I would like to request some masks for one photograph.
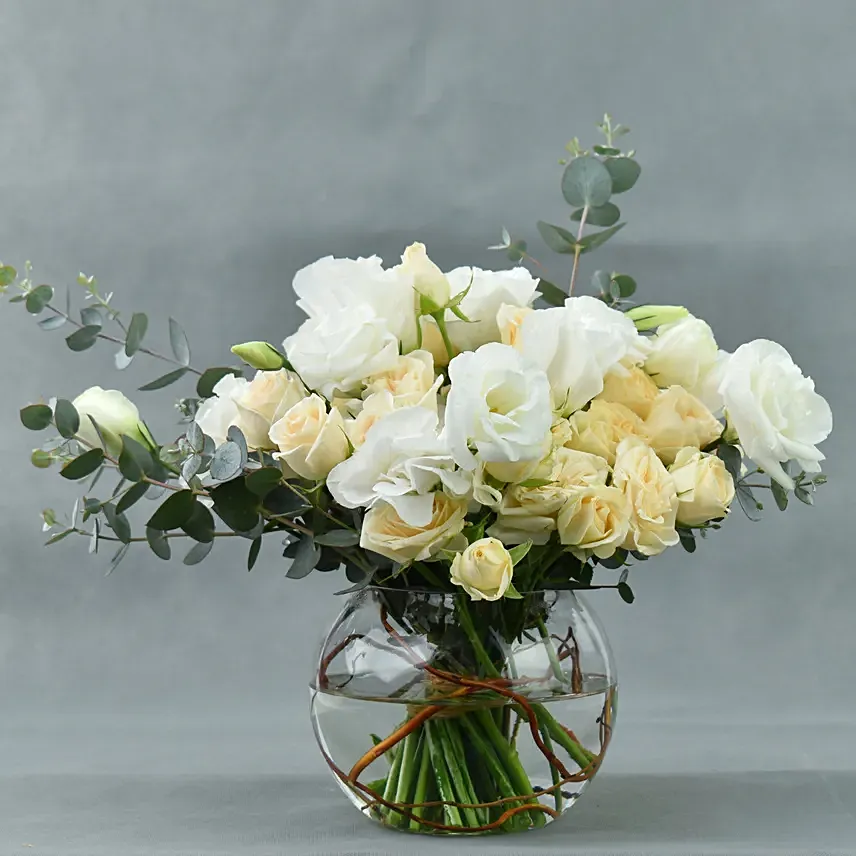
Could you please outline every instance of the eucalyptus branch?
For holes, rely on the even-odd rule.
[[[580,244],[589,211],[589,204],[585,204],[582,210],[576,239],[576,243],[574,251],[574,259],[572,272],[569,287],[569,296],[573,296],[578,270],[579,260],[582,250]]]

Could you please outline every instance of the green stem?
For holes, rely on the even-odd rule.
[[[417,752],[419,759],[419,769],[414,791],[413,802],[417,804],[426,802],[431,770],[431,761],[424,727],[420,732],[419,744]],[[415,807],[411,813],[417,817],[423,817],[426,809],[421,807]],[[416,820],[410,819],[410,829],[416,831],[424,828]]]
[[[467,602],[467,595],[459,593],[456,600],[461,627],[466,633],[476,655],[488,676],[497,678],[501,677],[501,673],[496,667],[487,652],[479,635],[476,630]]]
[[[409,798],[412,793],[417,763],[416,755],[420,734],[416,731],[408,734],[404,741],[403,748],[401,752],[401,761],[395,793],[394,802],[400,804],[409,802]],[[407,819],[400,815],[392,813],[390,817],[390,824],[398,826],[407,825]]]
[[[573,739],[543,705],[533,703],[532,708],[538,723],[546,729],[553,740],[561,746],[581,769],[589,766],[595,755],[586,749]]]
[[[440,332],[445,347],[450,360],[451,361],[456,355],[455,349],[449,337],[445,319],[445,309],[444,309],[432,315],[436,322]]]
[[[558,772],[552,763],[549,764],[554,791],[553,792],[556,811],[561,813],[563,802],[563,795],[559,784],[561,780]],[[539,723],[539,730],[546,747],[549,751],[553,752],[553,744],[547,728],[541,723]]]
[[[386,783],[385,789],[383,793],[383,799],[388,802],[393,802],[397,791],[398,780],[402,762],[403,751],[399,750],[395,754]],[[390,809],[382,806],[381,811],[386,814],[387,822],[391,825],[396,825],[400,817]]]
[[[439,744],[438,736],[435,730],[437,724],[427,720],[423,727],[426,737],[432,765],[434,771],[439,794],[441,800],[453,803],[456,801],[452,783],[445,765],[442,748]],[[444,805],[444,816],[448,825],[460,827],[464,825],[458,809],[453,805]]]
[[[439,719],[432,722],[432,727],[443,750],[442,754],[454,789],[457,795],[456,803],[473,803],[477,802],[467,768],[466,760],[462,752],[458,753],[453,734],[453,728],[449,722]],[[471,807],[460,809],[467,826],[472,827],[484,825],[479,812]]]
[[[561,683],[566,683],[566,679],[556,652],[545,623],[543,619],[539,616],[536,620],[537,627],[547,653],[553,673],[557,680]]]

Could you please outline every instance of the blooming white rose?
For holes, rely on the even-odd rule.
[[[406,248],[402,257],[402,264],[395,269],[404,277],[409,279],[414,290],[431,301],[436,307],[441,308],[447,304],[452,296],[450,284],[446,276],[434,262],[429,258],[424,244],[416,242]]]
[[[704,453],[693,447],[687,447],[679,451],[669,471],[675,482],[679,503],[677,515],[677,522],[686,526],[697,526],[726,515],[735,496],[735,486],[732,478],[722,460],[715,455]]]
[[[236,426],[245,435],[249,449],[270,449],[275,448],[269,437],[270,426],[283,414],[307,394],[301,382],[294,374],[285,370],[275,371],[258,371],[252,381],[229,374],[223,377],[214,387],[212,397],[203,401],[198,410],[195,419],[204,433],[212,438],[218,446],[225,442],[229,427]]]
[[[471,321],[467,322],[449,316],[447,323],[449,335],[454,345],[462,351],[475,350],[485,343],[501,341],[501,329],[498,322],[498,312],[503,305],[521,308],[529,307],[536,297],[538,281],[522,265],[509,270],[489,271],[473,267],[456,268],[447,274],[453,295],[470,288],[460,305],[461,312]]]
[[[516,348],[547,372],[552,390],[554,408],[565,415],[580,409],[603,390],[604,378],[608,371],[625,372],[627,365],[636,365],[644,360],[649,347],[645,339],[639,335],[633,322],[622,313],[608,307],[599,299],[586,296],[567,298],[565,306],[535,311],[525,317],[520,325]]]
[[[380,391],[388,391],[393,397],[394,407],[422,406],[437,411],[437,393],[443,381],[442,375],[435,378],[433,355],[425,350],[417,350],[398,357],[394,365],[389,369],[368,379],[363,395],[364,399]]]
[[[548,432],[544,436],[540,450],[532,459],[514,462],[496,461],[490,461],[479,463],[488,474],[498,481],[506,483],[517,483],[535,477],[539,470],[545,467],[548,473],[551,465],[549,458],[552,447],[552,434]]]
[[[659,393],[658,387],[647,373],[639,367],[630,367],[626,373],[609,372],[605,377],[603,390],[596,399],[623,405],[632,411],[643,420],[649,415],[653,403]]]
[[[452,498],[440,491],[431,495],[432,507],[429,521],[424,526],[416,526],[403,520],[392,505],[382,501],[372,507],[364,517],[361,532],[360,547],[378,553],[400,563],[426,560],[448,546],[462,531],[466,521],[467,508],[466,499]]]
[[[628,437],[619,444],[613,474],[613,485],[624,493],[630,504],[631,512],[629,532],[622,546],[649,556],[656,555],[678,542],[679,538],[676,528],[676,518],[679,501],[674,480],[654,451],[639,437]]]
[[[777,482],[788,489],[793,489],[794,482],[781,465],[795,459],[805,472],[819,472],[824,455],[815,447],[832,431],[832,413],[826,400],[816,392],[811,378],[805,377],[785,349],[777,343],[761,339],[740,346],[726,362],[719,387],[729,424],[735,429],[745,453]]]
[[[650,444],[665,463],[670,464],[674,461],[677,454],[683,447],[690,446],[704,448],[721,436],[723,431],[723,426],[700,400],[679,386],[673,386],[659,394],[645,422],[645,428]]]
[[[416,298],[410,277],[402,276],[399,268],[384,269],[381,258],[339,259],[327,256],[298,271],[293,280],[293,289],[298,296],[297,305],[312,319],[322,319],[343,309],[350,311],[359,307],[370,309],[372,314],[382,321],[384,327],[409,348],[416,343]]]
[[[626,495],[618,488],[599,485],[570,491],[569,496],[558,515],[557,526],[561,543],[571,546],[575,555],[582,556],[594,555],[602,559],[609,558],[620,548],[627,538],[630,526],[630,504]]]
[[[372,394],[364,401],[356,416],[345,421],[345,427],[346,433],[353,447],[357,448],[363,445],[368,431],[379,419],[396,409],[392,393],[388,390],[381,390]]]
[[[280,449],[273,457],[281,461],[297,475],[306,479],[317,480],[325,478],[333,467],[345,459],[350,453],[341,412],[334,408],[328,413],[326,403],[319,395],[313,394],[292,406],[269,430],[270,440]]]
[[[457,470],[446,445],[438,435],[438,418],[436,413],[426,408],[412,407],[397,410],[377,420],[366,433],[365,440],[352,456],[335,467],[328,476],[327,487],[336,501],[346,508],[370,507],[380,501],[385,501],[394,507],[399,516],[411,526],[426,527],[431,519],[434,491],[442,487],[452,496],[465,496],[470,492],[471,476]]]
[[[448,368],[451,387],[446,403],[444,435],[454,458],[462,468],[473,470],[479,462],[469,447],[476,447],[479,460],[490,462],[515,462],[540,459],[545,438],[551,426],[550,390],[546,375],[511,348],[497,343],[489,343],[472,352],[461,353],[452,360]]]
[[[465,590],[472,600],[496,601],[503,597],[508,590],[512,582],[514,567],[512,558],[500,540],[489,537],[472,542],[463,552],[456,554],[451,566],[451,582]]]
[[[101,448],[113,456],[118,456],[122,447],[121,436],[126,436],[142,444],[151,448],[155,445],[150,433],[141,420],[138,408],[118,390],[106,390],[97,385],[84,390],[72,403],[80,416],[80,424],[76,436],[89,446]],[[103,445],[92,420],[96,422],[104,440]]]
[[[284,346],[288,359],[309,387],[320,392],[329,399],[338,391],[346,392],[358,388],[366,378],[392,369],[399,358],[399,341],[389,329],[385,320],[365,303],[351,307],[332,310],[327,314],[305,321],[296,332],[285,340]]]
[[[564,441],[567,447],[599,456],[607,461],[610,466],[614,464],[618,445],[629,436],[646,437],[645,424],[635,413],[623,405],[595,399],[587,410],[574,413],[569,419],[570,437]]]
[[[664,388],[679,385],[698,398],[714,413],[722,408],[722,399],[717,388],[718,369],[724,354],[719,349],[710,326],[703,320],[690,315],[672,323],[662,325],[650,340],[652,349],[645,362],[645,371],[653,377],[659,387]]]

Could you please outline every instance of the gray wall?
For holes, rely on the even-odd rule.
[[[813,723],[819,730],[853,719],[856,590],[849,548],[853,500],[853,213],[856,66],[851,49],[856,7],[848,2],[260,2],[6,2],[0,8],[0,257],[19,267],[30,258],[40,281],[73,286],[78,270],[96,274],[120,305],[160,320],[152,335],[166,348],[165,318],[175,314],[189,331],[196,365],[223,363],[231,343],[254,337],[278,342],[298,324],[289,285],[293,271],[321,255],[379,254],[393,262],[407,242],[420,238],[443,265],[503,263],[485,250],[504,225],[540,250],[534,220],[564,217],[556,162],[571,135],[590,139],[604,108],[631,127],[644,177],[623,206],[630,225],[600,254],[601,264],[634,274],[644,299],[683,303],[711,322],[725,348],[760,335],[782,341],[832,403],[837,428],[825,448],[830,479],[813,510],[800,506],[751,526],[739,513],[691,558],[678,550],[633,572],[638,602],[629,608],[608,593],[591,598],[610,628],[623,680],[624,722]],[[225,765],[322,770],[309,741],[304,688],[317,639],[339,609],[330,577],[291,582],[272,543],[251,576],[243,566],[243,544],[220,544],[205,565],[163,564],[140,548],[108,579],[79,543],[42,549],[37,515],[44,505],[71,505],[69,486],[27,464],[34,438],[18,424],[17,407],[40,396],[72,396],[93,382],[131,392],[161,371],[142,359],[124,374],[114,371],[109,347],[72,356],[59,334],[40,333],[19,306],[0,310],[0,473],[0,704],[8,766],[30,769],[121,765],[151,721],[184,731],[171,758],[141,751],[138,766]],[[153,424],[169,437],[173,389],[134,396]],[[225,723],[271,735],[267,750],[225,739]],[[17,729],[39,725],[45,736],[24,753]],[[117,754],[93,761],[95,745],[111,745]],[[619,736],[612,764],[632,750]]]

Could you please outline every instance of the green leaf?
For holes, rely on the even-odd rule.
[[[683,529],[679,529],[678,532],[681,546],[685,549],[686,552],[691,553],[695,552],[696,548],[696,542],[694,534],[689,530]]]
[[[243,470],[243,458],[242,451],[238,444],[229,439],[216,450],[209,467],[209,476],[218,481],[225,482],[237,477]]]
[[[527,242],[524,240],[516,240],[506,248],[506,256],[508,260],[514,263],[519,262],[525,255],[527,251]]]
[[[617,194],[625,192],[633,187],[641,174],[641,166],[634,160],[627,157],[612,157],[605,160],[602,164],[610,174],[612,181],[612,193]]]
[[[611,277],[605,270],[596,270],[592,276],[592,286],[607,298],[611,296]]]
[[[508,552],[512,560],[513,565],[517,565],[528,553],[532,546],[533,542],[531,540],[511,548]]]
[[[138,391],[152,391],[160,389],[170,385],[181,379],[190,370],[186,367],[182,367],[175,370],[171,371],[140,387]]]
[[[128,481],[138,482],[146,475],[153,475],[155,463],[150,451],[137,441],[130,437],[122,436],[122,449],[118,462],[120,472]]]
[[[742,455],[740,449],[733,445],[723,443],[718,446],[716,452],[717,456],[722,460],[727,470],[736,484],[741,479],[742,461]]]
[[[251,572],[255,565],[259,556],[262,544],[262,537],[260,536],[252,541],[249,552],[247,562],[247,570]]]
[[[614,570],[620,568],[626,563],[628,556],[628,551],[620,547],[612,556],[605,559],[599,559],[599,564],[605,568]]]
[[[263,505],[266,510],[275,515],[283,516],[288,515],[295,516],[311,507],[307,500],[303,498],[286,486],[278,486],[265,495]]]
[[[794,492],[796,499],[805,504],[810,506],[814,504],[814,498],[811,490],[803,485],[797,485]]]
[[[518,483],[517,486],[527,488],[540,488],[551,484],[554,482],[550,479],[534,478],[530,478]]]
[[[48,405],[42,404],[33,404],[25,407],[20,410],[20,418],[23,425],[30,430],[36,431],[40,431],[45,429],[52,424],[53,416],[52,410]]]
[[[54,418],[57,429],[61,436],[67,439],[73,438],[77,433],[80,427],[80,418],[76,409],[72,403],[65,399],[59,399],[56,403],[54,413]]]
[[[537,227],[539,232],[546,245],[555,252],[562,254],[572,254],[575,252],[576,240],[575,236],[570,232],[558,226],[541,221],[537,221]]]
[[[291,565],[286,573],[287,577],[293,579],[300,579],[309,575],[315,567],[321,556],[321,551],[315,544],[312,537],[307,535],[302,538],[299,542]]]
[[[195,452],[199,453],[203,452],[205,436],[199,424],[195,422],[191,422],[188,427],[185,437],[187,442]]]
[[[632,604],[635,599],[635,596],[629,584],[625,582],[620,582],[617,587],[618,592],[620,596],[625,603]]]
[[[184,366],[188,366],[191,360],[191,355],[188,338],[185,332],[179,323],[170,317],[169,320],[169,329],[171,349],[176,360]]]
[[[577,245],[581,248],[580,252],[583,254],[591,251],[602,245],[624,227],[625,223],[618,223],[610,228],[602,230],[601,232],[591,234],[582,238]]]
[[[101,507],[108,524],[118,539],[124,543],[129,543],[132,535],[130,523],[127,518],[123,513],[119,513],[116,508],[112,503],[106,503]]]
[[[227,431],[227,439],[238,446],[241,452],[241,466],[242,470],[246,466],[248,459],[248,448],[245,436],[240,429],[235,425],[230,425]]]
[[[339,547],[350,547],[358,545],[360,540],[359,533],[351,530],[340,529],[329,531],[315,536],[315,543],[320,546]]]
[[[110,575],[118,566],[127,554],[131,546],[130,544],[123,544],[114,555],[112,558],[106,575]]]
[[[196,389],[197,395],[201,398],[208,398],[212,396],[214,386],[224,377],[230,374],[235,377],[242,377],[242,371],[229,367],[215,367],[205,370],[198,380]]]
[[[87,477],[101,466],[104,457],[103,452],[99,447],[86,452],[65,464],[60,471],[60,475],[64,478],[71,480],[78,480]]]
[[[561,187],[564,198],[572,206],[579,207],[587,205],[591,207],[597,207],[605,205],[608,201],[613,191],[613,180],[610,173],[602,162],[598,158],[591,156],[584,156],[573,159],[568,165],[562,175]]]
[[[47,331],[52,331],[58,329],[64,325],[68,320],[62,315],[54,315],[54,316],[46,318],[38,322],[40,329]]]
[[[777,482],[771,479],[770,486],[773,497],[779,510],[784,511],[787,509],[789,499],[787,490]]]
[[[621,154],[621,150],[617,148],[598,144],[592,146],[594,153],[605,156],[616,156]]]
[[[127,357],[132,357],[140,348],[147,331],[148,325],[148,319],[145,313],[134,313],[129,324],[124,350]]]
[[[71,528],[62,531],[53,535],[46,541],[44,546],[49,546],[59,542],[75,532],[75,529]]]
[[[196,499],[192,491],[188,490],[180,490],[171,494],[160,506],[149,520],[147,526],[154,529],[168,530],[182,527],[190,518],[194,510]]]
[[[749,519],[754,522],[760,520],[759,512],[762,508],[761,504],[756,500],[752,491],[744,482],[736,482],[736,494],[741,508]]]
[[[14,267],[6,265],[0,265],[0,287],[6,287],[14,282],[17,276],[17,272]]]
[[[165,536],[165,533],[161,530],[150,527],[146,529],[146,536],[148,544],[157,557],[163,560],[169,560],[171,556],[171,548],[168,540]]]
[[[119,500],[116,506],[117,513],[122,514],[130,508],[145,495],[149,486],[147,482],[139,482],[128,489]]]
[[[595,226],[607,227],[616,223],[620,218],[620,209],[610,201],[601,206],[590,208],[587,213],[586,219],[586,223]],[[574,211],[570,216],[571,221],[580,222],[582,215],[583,207]]]
[[[84,326],[96,326],[100,328],[103,327],[103,317],[99,309],[92,307],[83,307],[80,311],[81,320]]]
[[[543,300],[552,306],[559,307],[564,306],[564,302],[568,298],[568,294],[554,284],[541,278],[538,284],[538,290]]]
[[[636,281],[628,275],[622,274],[613,274],[611,281],[613,288],[611,288],[612,295],[621,298],[629,298],[636,292],[637,286]],[[614,293],[617,287],[617,294]]]
[[[66,338],[67,345],[73,352],[80,352],[86,350],[94,345],[97,340],[101,328],[94,325],[88,325],[78,329]]]
[[[31,314],[36,315],[42,312],[47,304],[52,300],[54,293],[53,287],[46,285],[41,285],[27,293],[25,304],[27,311]]]
[[[504,595],[504,598],[518,600],[522,599],[522,596],[516,588],[510,583]]]
[[[193,453],[186,459],[182,465],[181,471],[182,477],[188,483],[197,475],[202,465],[202,456],[196,453]]]
[[[211,551],[213,547],[213,540],[210,541],[198,543],[193,546],[183,559],[183,564],[189,566],[197,564],[203,561]]]
[[[199,542],[206,543],[213,540],[215,528],[215,521],[209,509],[197,499],[194,505],[191,515],[182,527],[183,531],[190,537]]]
[[[264,497],[268,494],[281,483],[283,476],[282,471],[276,467],[266,467],[253,471],[246,476],[246,487],[254,494],[260,497]]]
[[[259,516],[260,498],[247,489],[244,479],[238,478],[212,488],[210,494],[214,502],[214,511],[229,528],[236,532],[249,532],[258,524]]]

